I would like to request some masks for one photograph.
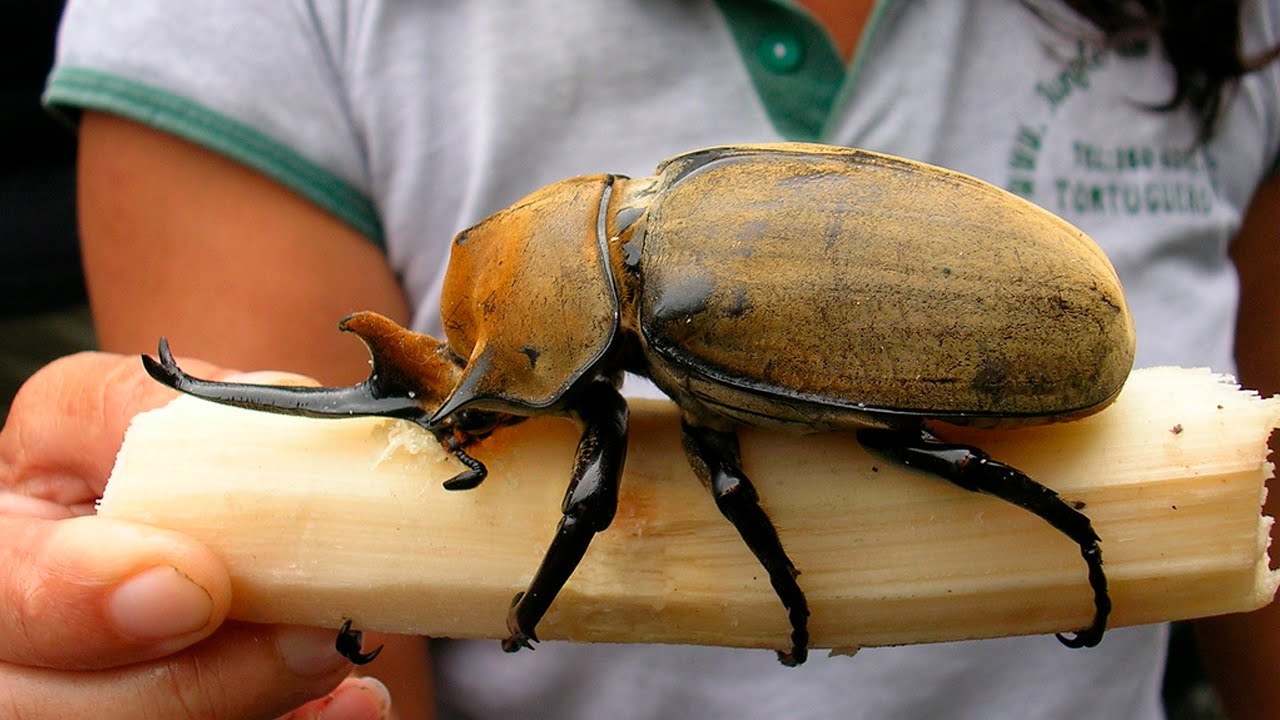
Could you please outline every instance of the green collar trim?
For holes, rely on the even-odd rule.
[[[86,109],[99,110],[123,116],[189,140],[240,162],[284,184],[325,209],[385,250],[385,238],[376,208],[370,197],[295,151],[255,129],[187,99],[147,85],[106,73],[74,67],[60,67],[51,78],[44,96],[45,104],[73,118],[75,111]]]
[[[840,102],[847,97],[863,70],[873,37],[882,25],[890,0],[878,0],[861,37],[853,61],[847,69],[823,27],[804,9],[784,0],[715,0],[730,30],[760,100],[774,128],[784,139],[818,141],[822,139]]]

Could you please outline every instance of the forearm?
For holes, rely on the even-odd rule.
[[[154,352],[159,336],[168,336],[176,352],[247,370],[270,368],[301,372],[329,382],[352,382],[367,374],[367,354],[359,342],[336,331],[337,321],[354,310],[371,309],[406,322],[409,308],[380,249],[333,216],[256,172],[184,141],[119,118],[87,112],[83,120],[80,149],[79,197],[85,272],[102,349],[120,352]]]
[[[1280,175],[1265,182],[1255,195],[1232,249],[1240,278],[1241,301],[1236,336],[1236,357],[1240,383],[1267,395],[1280,394],[1280,281]],[[1280,687],[1275,682],[1276,668],[1280,667],[1280,605],[1274,603],[1256,612],[1205,619],[1196,623],[1197,636],[1203,658],[1231,719],[1240,720],[1280,717]],[[1280,517],[1280,489],[1273,478],[1265,508],[1270,517]],[[1273,568],[1280,538],[1280,526],[1273,526],[1271,549]],[[1279,457],[1280,437],[1272,437],[1272,461]]]

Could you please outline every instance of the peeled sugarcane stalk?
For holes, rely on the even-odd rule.
[[[134,419],[99,509],[101,515],[175,529],[205,542],[226,561],[233,577],[234,618],[336,627],[349,617],[358,628],[460,638],[506,638],[505,615],[514,594],[525,588],[555,530],[578,436],[573,423],[545,417],[502,430],[473,448],[491,474],[476,490],[448,492],[440,484],[461,469],[430,435],[403,421],[378,419],[316,420],[240,410],[184,397]],[[1094,607],[1077,545],[1028,512],[869,455],[847,433],[798,436],[743,429],[743,463],[797,568],[810,605],[813,647],[848,648],[1076,630],[1088,624]],[[1099,533],[1114,606],[1111,627],[1258,609],[1272,600],[1280,580],[1266,553],[1271,519],[1262,516],[1268,436],[1280,421],[1280,398],[1263,399],[1208,371],[1162,368],[1136,371],[1112,407],[1080,421],[1008,430],[937,427],[947,440],[973,443],[1083,506]],[[662,401],[633,401],[629,452],[616,519],[595,541],[538,629],[543,640],[682,643],[786,648],[790,626],[767,577],[686,464],[675,407]]]

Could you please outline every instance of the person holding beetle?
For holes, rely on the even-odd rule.
[[[536,188],[570,175],[603,171],[647,175],[657,161],[700,146],[795,139],[866,148],[958,169],[1024,196],[1085,230],[1109,253],[1124,284],[1137,328],[1137,363],[1237,368],[1243,383],[1270,393],[1280,389],[1270,323],[1280,310],[1280,284],[1271,281],[1280,192],[1280,71],[1267,60],[1280,40],[1280,2],[1182,4],[1160,16],[1149,4],[974,0],[954,3],[850,2],[584,3],[567,16],[560,4],[304,3],[182,5],[76,0],[69,7],[46,100],[80,126],[80,204],[85,263],[101,344],[110,351],[149,352],[162,334],[187,354],[232,367],[300,370],[332,385],[363,379],[364,351],[332,330],[335,319],[365,308],[437,336],[441,279],[452,234]],[[338,685],[347,667],[306,631],[221,622],[229,597],[218,563],[181,538],[69,516],[92,506],[126,417],[166,396],[144,380],[135,357],[75,356],[42,371],[19,399],[0,447],[6,532],[5,596],[27,598],[0,628],[0,703],[22,717],[161,716],[263,717],[286,712]],[[797,672],[778,667],[771,654],[714,648],[548,644],[508,657],[491,643],[437,642],[430,676],[423,641],[395,639],[374,668],[390,685],[400,717],[428,716],[433,705],[461,716],[570,717],[763,716],[1160,717],[1158,689],[1167,629],[1157,626],[1114,630],[1093,650],[1068,651],[1040,637],[864,651],[855,659],[813,657]],[[1274,717],[1280,702],[1268,678],[1280,652],[1278,610],[1203,621],[1202,643],[1232,717]],[[369,680],[357,680],[300,713],[374,717],[385,698]],[[187,608],[143,615],[130,627],[128,608]],[[74,426],[48,408],[68,409]]]

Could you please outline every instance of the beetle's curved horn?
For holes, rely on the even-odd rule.
[[[246,383],[212,381],[189,375],[176,364],[166,339],[162,338],[159,344],[159,360],[143,354],[142,359],[145,370],[158,382],[186,394],[225,405],[281,414],[321,418],[345,418],[368,415],[415,419],[424,415],[421,407],[410,398],[380,396],[368,381],[352,386],[337,388],[325,387],[261,385]]]
[[[319,418],[345,418],[361,416],[375,416],[407,419],[429,428],[430,409],[439,404],[461,370],[440,341],[406,330],[385,317],[367,312],[350,316],[339,325],[341,329],[354,332],[364,340],[373,358],[373,371],[365,382],[345,387],[278,386],[211,381],[189,375],[178,366],[165,339],[160,340],[158,361],[145,354],[142,358],[145,370],[160,383],[187,394],[221,404],[274,413]]]

